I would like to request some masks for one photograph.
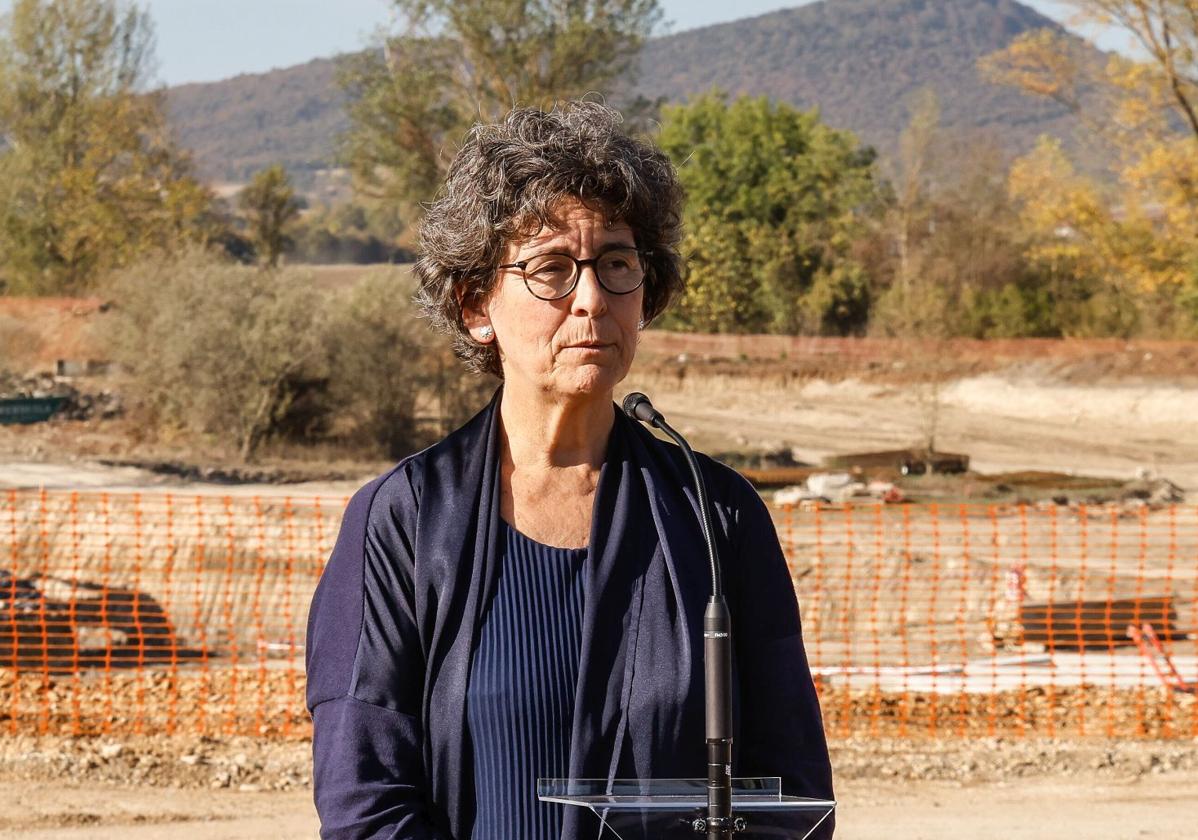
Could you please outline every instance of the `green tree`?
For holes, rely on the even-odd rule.
[[[399,202],[414,214],[436,192],[456,143],[475,121],[496,119],[515,105],[543,105],[596,92],[616,95],[625,90],[645,39],[661,16],[655,0],[391,0],[395,19],[404,22],[398,34],[385,34],[379,48],[356,56],[343,64],[339,80],[349,95],[351,128],[343,140],[343,150],[360,190]]]
[[[816,112],[803,112],[786,105],[744,97],[729,103],[718,91],[665,110],[658,144],[676,163],[687,194],[685,252],[689,262],[687,293],[664,324],[703,331],[844,334],[860,331],[867,320],[870,302],[869,284],[860,264],[853,258],[852,245],[862,232],[864,214],[877,201],[873,150],[861,147],[852,134],[822,125]]]
[[[276,267],[283,252],[289,248],[292,242],[287,230],[299,216],[302,208],[289,176],[281,165],[276,164],[257,173],[252,180],[238,195],[239,205],[246,217],[250,228],[250,238],[255,248],[260,263],[269,268]]]
[[[149,18],[135,6],[115,0],[17,0],[0,23],[0,235],[0,282],[8,293],[58,294],[84,291],[99,276],[149,250],[212,235],[211,196],[191,175],[189,161],[170,142],[160,94],[146,91],[154,36]]]
[[[293,229],[294,244],[288,251],[290,261],[304,263],[352,263],[363,264],[412,262],[411,251],[399,244],[405,229],[399,215],[381,202],[362,202],[360,198],[332,205],[317,203],[308,208]]]

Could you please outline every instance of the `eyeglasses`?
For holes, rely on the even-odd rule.
[[[653,255],[651,251],[628,248],[614,248],[590,259],[580,260],[568,254],[550,253],[537,255],[523,261],[497,266],[501,269],[510,268],[519,269],[530,293],[541,300],[556,300],[568,296],[576,287],[583,266],[592,265],[601,287],[611,294],[622,295],[632,293],[643,284],[646,274],[647,259]]]

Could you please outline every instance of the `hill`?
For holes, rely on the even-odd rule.
[[[809,5],[654,38],[646,46],[635,88],[639,94],[675,102],[717,86],[733,94],[765,95],[806,108],[819,107],[827,123],[852,130],[886,156],[907,121],[910,95],[929,86],[939,94],[946,128],[991,130],[1009,153],[1023,152],[1040,133],[1053,133],[1071,140],[1078,126],[1062,109],[983,82],[975,68],[979,58],[1005,46],[1020,33],[1057,24],[1014,0],[825,0]],[[335,82],[335,59],[320,59],[293,67],[211,83],[186,85],[167,90],[170,112],[182,144],[193,150],[205,177],[217,181],[244,181],[255,169],[281,161],[310,188],[317,171],[334,164],[336,135],[346,126],[342,95]]]
[[[168,111],[179,142],[193,152],[202,175],[212,181],[245,182],[257,170],[279,162],[301,181],[309,186],[316,172],[334,164],[336,138],[347,126],[343,97],[335,78],[336,59],[325,58],[261,74],[244,74],[218,82],[181,85],[167,90]]]
[[[930,86],[940,98],[942,124],[949,129],[993,131],[1007,152],[1024,152],[1040,134],[1049,133],[1071,139],[1078,126],[1062,107],[1025,96],[1012,89],[985,83],[976,68],[979,58],[1006,47],[1020,33],[1043,28],[1062,29],[1059,25],[1016,0],[829,0],[655,39],[642,57],[638,88],[643,95],[677,101],[715,86],[734,94],[766,95],[807,109],[818,107],[826,123],[851,130],[886,156],[908,121],[912,94]]]

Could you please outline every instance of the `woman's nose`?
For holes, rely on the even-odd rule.
[[[584,314],[594,316],[606,311],[608,304],[605,291],[599,282],[595,266],[590,264],[579,267],[580,273],[573,294],[571,308],[575,314]]]

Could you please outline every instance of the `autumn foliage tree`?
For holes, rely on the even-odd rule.
[[[211,235],[210,194],[192,176],[187,158],[171,143],[160,95],[148,90],[154,38],[149,18],[133,4],[111,0],[17,0],[0,23],[0,243],[0,282],[7,293],[48,294],[77,293],[90,288],[98,277],[150,250]]]
[[[1026,240],[1019,228],[1017,209],[1007,190],[1007,159],[997,138],[981,130],[946,129],[940,123],[938,98],[928,89],[911,96],[909,121],[892,156],[882,164],[887,176],[879,211],[871,220],[872,246],[865,261],[877,291],[870,313],[870,332],[887,336],[933,338],[966,335],[981,338],[1055,334],[1056,326],[1051,317],[1051,303],[1026,258]]]
[[[1012,168],[1010,190],[1020,203],[1032,243],[1031,253],[1049,273],[1067,276],[1084,293],[1070,304],[1081,307],[1077,331],[1103,334],[1145,332],[1167,335],[1198,335],[1198,140],[1198,4],[1193,0],[1068,0],[1082,19],[1116,26],[1134,38],[1142,50],[1136,60],[1113,54],[1104,64],[1082,59],[1069,36],[1047,31],[1028,33],[983,63],[983,70],[993,79],[1061,103],[1080,116],[1114,161],[1112,178],[1106,184],[1078,173],[1059,143],[1047,138]]]

